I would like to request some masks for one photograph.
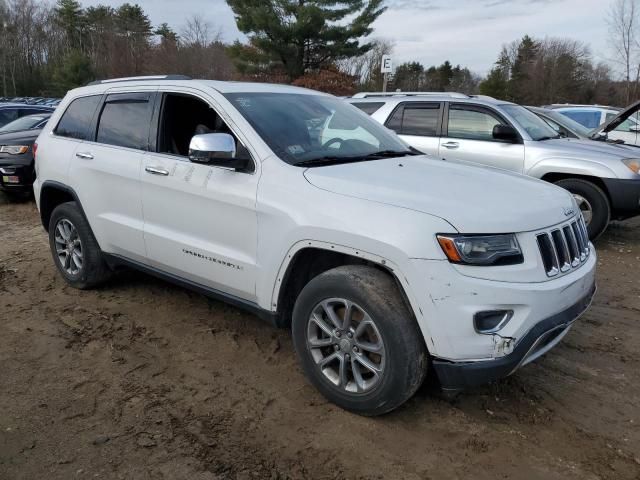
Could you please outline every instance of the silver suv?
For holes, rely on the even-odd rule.
[[[547,123],[522,106],[484,96],[469,96],[457,93],[420,93],[393,94],[361,93],[347,100],[399,135],[409,144],[422,152],[436,156],[446,161],[471,162],[521,173],[554,183],[568,190],[574,195],[587,223],[590,237],[594,239],[604,231],[611,219],[626,219],[640,214],[640,153],[629,147],[578,139],[562,138]]]

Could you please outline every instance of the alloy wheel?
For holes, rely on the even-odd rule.
[[[77,230],[73,223],[64,217],[58,221],[55,227],[54,235],[55,247],[59,262],[61,266],[67,274],[75,276],[81,271],[83,264],[83,250],[81,241]]]
[[[593,209],[591,203],[584,197],[578,194],[573,193],[573,196],[577,203],[580,209],[585,221],[587,227],[591,222],[593,218]]]
[[[324,377],[337,388],[349,394],[363,394],[368,393],[378,386],[384,374],[386,361],[384,342],[374,321],[361,306],[347,299],[331,298],[318,303],[311,312],[307,327],[307,346],[317,367]]]

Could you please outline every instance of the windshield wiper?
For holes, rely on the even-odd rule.
[[[558,136],[547,136],[539,138],[538,141],[544,141],[553,139],[557,139],[564,138],[560,135],[556,135]]]
[[[367,161],[388,158],[419,155],[420,153],[409,150],[404,151],[384,150],[363,155],[343,157],[335,156],[325,156],[308,160],[304,160],[294,163],[295,166],[322,166]]]

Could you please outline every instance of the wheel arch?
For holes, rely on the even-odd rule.
[[[610,192],[602,178],[595,176],[572,173],[560,172],[550,172],[542,176],[541,179],[550,183],[555,183],[561,180],[572,179],[578,179],[590,182],[597,186],[606,194],[610,204],[612,200]]]
[[[44,228],[48,233],[49,227],[49,222],[54,209],[60,204],[72,201],[76,203],[87,223],[89,223],[77,194],[71,187],[56,181],[46,180],[40,189],[40,194],[39,203],[41,220]]]
[[[291,248],[283,261],[278,273],[272,296],[272,307],[276,312],[278,326],[286,327],[290,326],[293,307],[299,294],[307,283],[320,274],[337,267],[347,265],[367,265],[380,270],[391,277],[396,284],[406,306],[412,314],[425,339],[425,345],[428,349],[426,339],[429,333],[424,331],[423,322],[418,321],[417,317],[423,313],[412,294],[412,290],[407,279],[395,263],[385,258],[359,249],[317,241],[305,240],[298,243]]]

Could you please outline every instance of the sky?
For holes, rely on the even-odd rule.
[[[474,72],[484,75],[490,70],[497,57],[502,45],[522,37],[525,33],[538,38],[549,36],[568,37],[590,44],[594,61],[610,61],[612,53],[607,44],[608,29],[606,20],[611,0],[387,0],[388,10],[375,22],[372,36],[395,41],[394,61],[396,65],[406,61],[418,61],[427,66],[439,64],[448,59],[451,63],[469,67]],[[201,15],[221,32],[225,41],[245,38],[236,28],[233,14],[224,0],[127,0],[141,5],[155,25],[166,22],[179,31],[187,18],[193,15]],[[126,0],[80,0],[84,6],[100,4],[119,5]]]

